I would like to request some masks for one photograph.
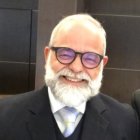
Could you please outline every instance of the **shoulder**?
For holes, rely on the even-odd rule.
[[[43,88],[39,90],[33,91],[28,92],[16,95],[14,95],[10,97],[0,100],[0,131],[0,136],[7,133],[8,129],[10,129],[14,126],[13,125],[16,127],[17,126],[21,126],[22,128],[21,124],[22,122],[22,124],[26,122],[26,119],[27,121],[29,117],[31,112],[30,108],[38,108],[38,105],[41,109],[42,107],[41,105],[46,101],[45,98],[47,93],[47,89],[48,88],[44,87]]]
[[[24,123],[29,119],[30,115],[31,114],[35,114],[34,109],[36,110],[42,108],[46,102],[47,88],[45,87],[41,88],[43,89],[28,92],[16,95],[14,95],[11,97],[10,97],[0,100],[0,138],[4,135],[8,133],[8,132],[14,125],[15,129],[24,128]]]
[[[45,89],[46,90],[45,92],[47,91],[46,87],[41,88],[43,89],[31,91],[30,92],[22,93],[17,95],[13,95],[10,97],[0,100],[0,120],[2,116],[3,117],[8,117],[8,115],[15,114],[17,114],[19,112],[24,112],[22,111],[26,110],[27,107],[33,104],[35,104],[35,101],[36,103],[39,99],[43,98],[43,95],[41,94],[45,94],[43,93]]]
[[[123,119],[127,121],[127,120],[131,119],[131,120],[135,121],[137,117],[137,115],[135,111],[130,104],[124,103],[122,103],[115,99],[107,95],[101,93],[100,92],[99,97],[108,111],[107,112],[113,116],[111,117],[115,117],[114,118],[119,120],[123,120]]]
[[[18,106],[20,103],[20,106],[26,106],[24,105],[28,104],[29,100],[33,98],[36,94],[38,92],[34,91],[29,91],[31,92],[22,93],[15,95],[9,96],[11,97],[5,98],[0,100],[0,105],[1,111],[5,109],[10,109],[14,107],[20,107]]]
[[[126,130],[129,134],[130,133],[135,137],[134,135],[138,135],[139,126],[139,122],[138,117],[136,112],[132,107],[132,106],[126,103],[122,103],[111,97],[101,93],[99,96],[105,106],[107,111],[104,114],[104,115],[108,120],[109,121],[110,121],[112,125],[112,129],[113,128],[119,131],[119,129],[123,131],[121,132],[126,132]]]
[[[102,114],[102,116],[104,116],[109,122],[116,127],[118,126],[118,128],[121,126],[134,126],[134,125],[136,126],[138,122],[138,117],[136,112],[132,107],[131,105],[124,103],[122,103],[111,97],[107,95],[101,93],[95,97],[94,96],[91,100],[92,107],[96,109],[97,111],[98,112]]]
[[[100,98],[108,109],[111,111],[113,111],[117,113],[121,112],[119,113],[123,112],[126,113],[124,112],[128,113],[132,113],[130,112],[134,113],[134,109],[131,107],[132,106],[126,103],[122,103],[115,99],[109,96],[102,93],[100,93],[99,96]]]
[[[101,94],[97,95],[97,100],[102,104],[101,107],[102,105],[104,109],[103,111],[103,108],[101,113],[105,120],[107,120],[110,124],[110,131],[114,131],[117,134],[121,136],[128,137],[128,136],[132,138],[132,139],[138,136],[139,126],[139,122],[138,117],[136,112],[132,107],[131,105],[124,103],[122,103],[111,97],[107,95],[100,93]],[[99,104],[98,102],[98,106],[100,106]],[[98,108],[97,106],[96,108]],[[125,135],[127,136],[124,136]]]

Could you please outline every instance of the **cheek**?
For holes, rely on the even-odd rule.
[[[89,70],[91,69],[87,70],[87,74],[90,76],[91,80],[92,80],[96,79],[99,74],[100,70],[100,67],[98,67],[94,69]]]
[[[62,69],[66,67],[66,66],[62,64],[57,60],[55,56],[52,56],[50,62],[50,64],[54,72],[57,73],[62,70]]]

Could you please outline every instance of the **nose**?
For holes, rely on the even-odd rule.
[[[69,64],[68,68],[69,66],[69,69],[76,73],[84,71],[83,70],[83,66],[79,55],[77,56],[76,56],[75,60],[70,64]]]

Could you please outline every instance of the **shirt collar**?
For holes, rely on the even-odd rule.
[[[66,105],[55,98],[50,88],[48,86],[48,92],[50,101],[51,109],[53,113],[53,114],[59,110],[66,106]],[[86,106],[86,102],[83,102],[82,104],[74,108],[77,109],[80,113],[84,114]]]

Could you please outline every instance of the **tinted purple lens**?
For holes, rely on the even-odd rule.
[[[66,48],[59,48],[57,51],[57,59],[62,63],[67,64],[72,62],[75,57],[75,53],[72,49]]]
[[[52,50],[54,50],[56,54],[57,59],[60,63],[64,64],[68,64],[72,63],[75,59],[77,55],[80,55],[81,57],[81,61],[84,67],[91,69],[92,69],[98,66],[103,58],[103,56],[95,53],[93,52],[84,52],[86,53],[77,52],[69,48],[63,47],[52,47]]]
[[[98,66],[100,62],[100,56],[98,54],[90,52],[86,52],[88,53],[84,53],[82,57],[82,62],[85,67],[90,68],[94,68]]]

